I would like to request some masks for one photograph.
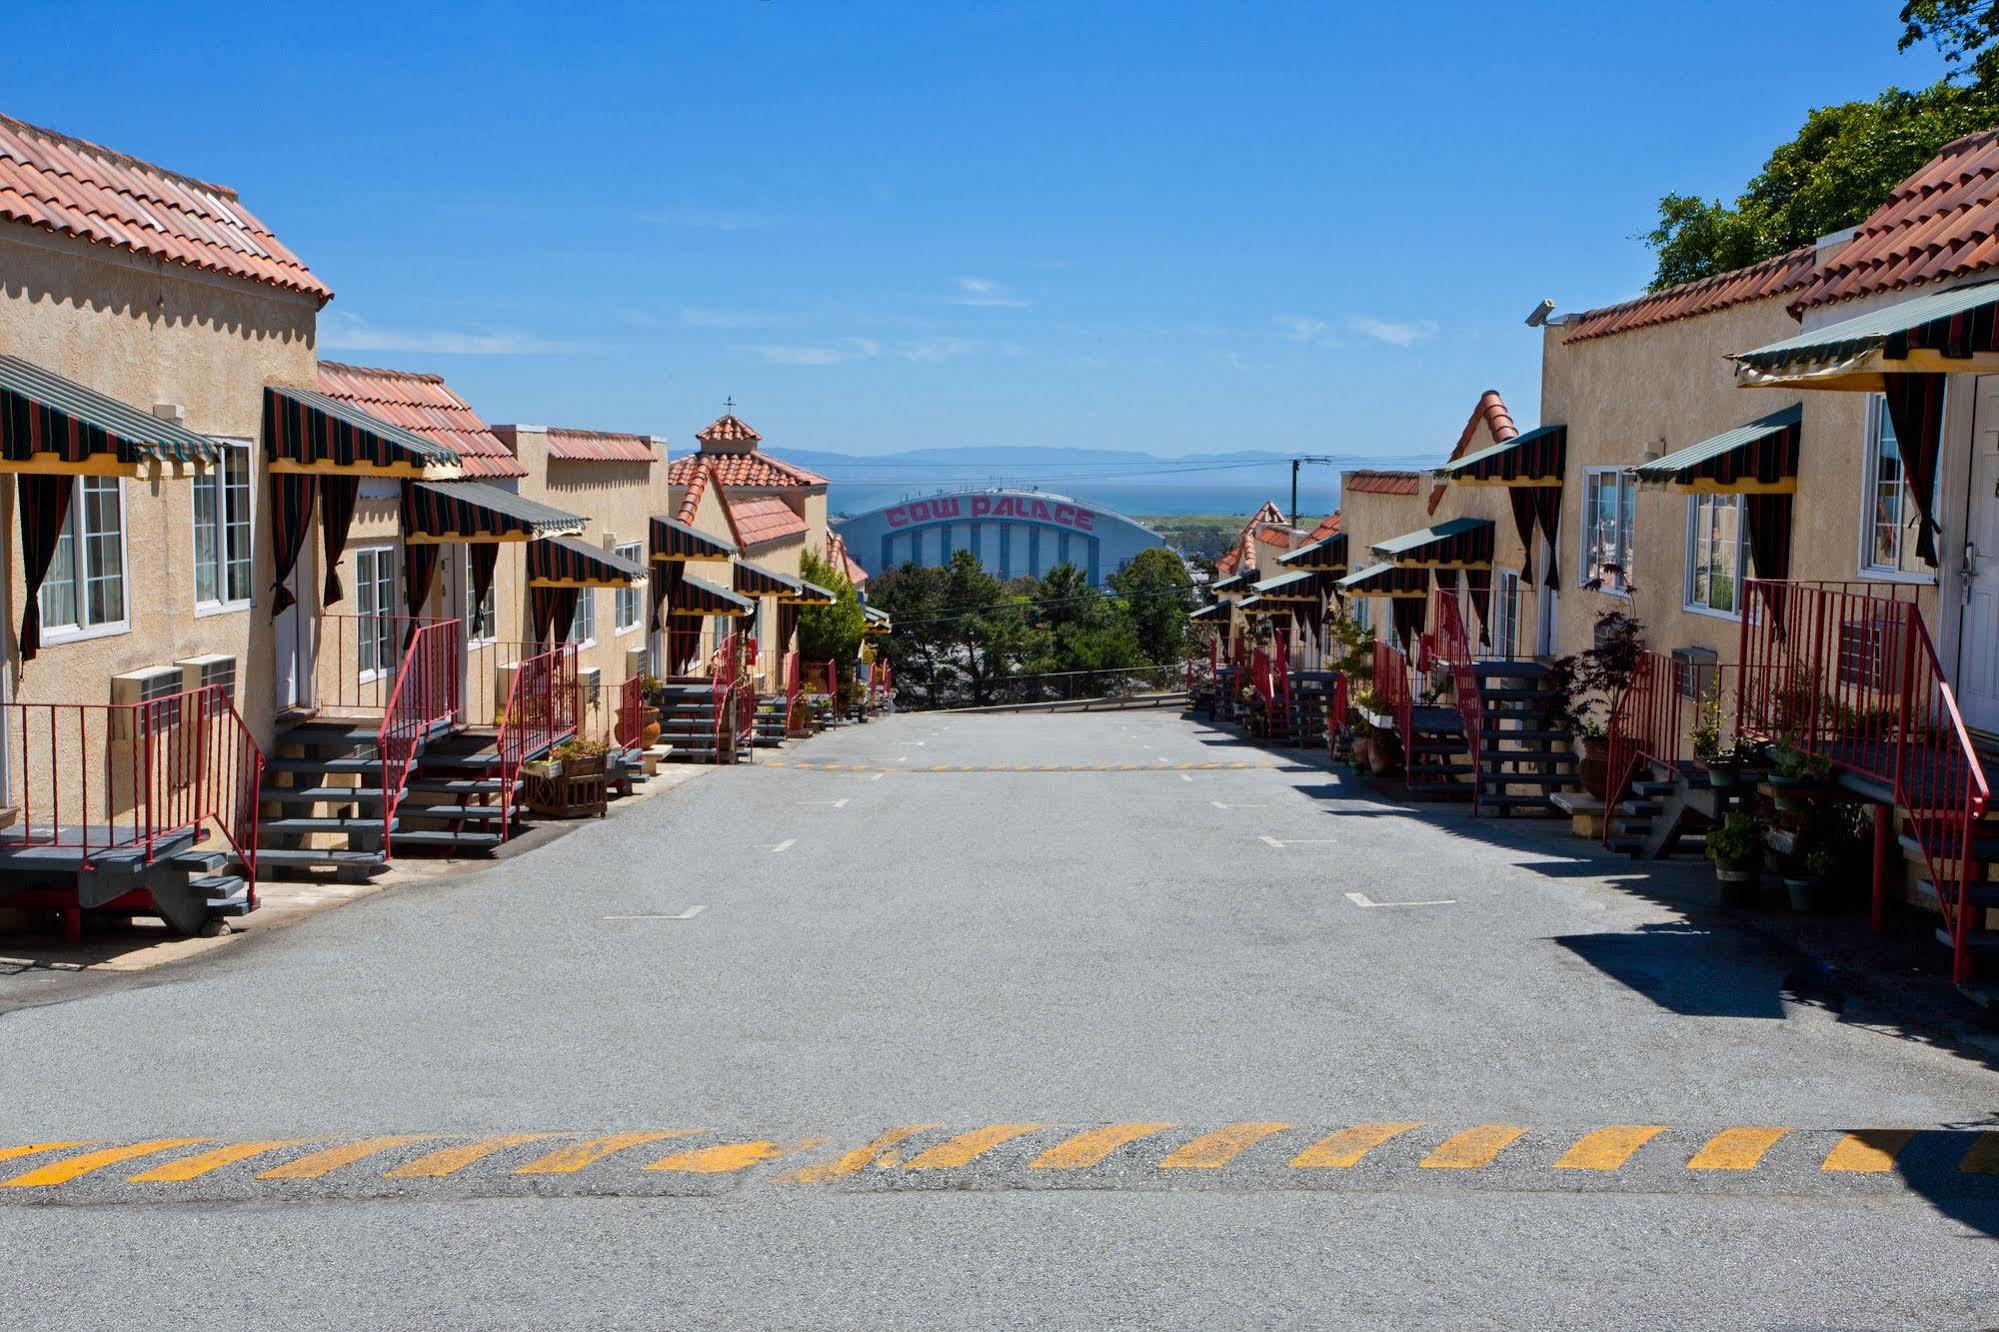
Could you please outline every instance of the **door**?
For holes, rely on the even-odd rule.
[[[1526,573],[1533,580],[1536,596],[1535,656],[1550,657],[1556,656],[1558,589],[1547,585],[1545,571],[1550,568],[1553,557],[1552,547],[1544,533],[1537,533],[1537,541],[1541,556],[1537,570],[1536,563],[1530,559]]]
[[[1965,543],[1962,548],[1959,580],[1962,614],[1956,657],[1955,688],[1966,723],[1977,730],[1999,732],[1999,602],[1999,376],[1982,376],[1976,382]]]
[[[305,592],[312,592],[312,604],[317,605],[319,582],[316,543],[308,538],[300,551],[288,584],[295,597],[294,604],[277,617],[274,632],[277,708],[311,708],[315,702],[313,663],[315,659],[315,619],[308,613]]]

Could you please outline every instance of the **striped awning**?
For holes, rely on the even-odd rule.
[[[1252,580],[1252,574],[1248,572],[1241,572],[1216,580],[1213,586],[1216,591],[1232,590],[1247,586]]]
[[[1999,282],[1988,281],[1948,289],[1900,302],[1731,357],[1736,363],[1738,385],[1749,387],[1783,386],[1854,391],[1884,391],[1888,376],[1909,373],[1991,373],[1999,371]]]
[[[801,605],[831,605],[837,603],[837,596],[830,590],[809,581],[800,579],[798,591],[784,594],[782,600]]]
[[[1320,596],[1320,584],[1317,570],[1302,570],[1260,581],[1252,586],[1258,598],[1265,601],[1299,601],[1316,602]]]
[[[352,475],[409,477],[436,480],[458,477],[462,463],[457,452],[373,416],[356,406],[308,389],[267,386],[264,391],[263,446],[272,472],[327,472]]]
[[[684,616],[747,616],[755,610],[753,602],[733,592],[693,576],[684,576],[671,595],[669,609],[672,614]]]
[[[647,571],[643,565],[583,540],[568,536],[558,536],[532,543],[526,552],[530,587],[605,588],[625,588],[644,579]]]
[[[1561,485],[1566,461],[1566,426],[1547,425],[1465,456],[1438,469],[1436,475],[1457,484],[1536,487]]]
[[[0,356],[0,471],[133,475],[155,468],[200,468],[218,460],[218,446],[206,437],[66,379],[16,356]]]
[[[862,610],[867,622],[864,633],[875,635],[890,633],[892,629],[892,618],[888,612],[875,607],[863,605]]]
[[[1346,595],[1403,598],[1428,598],[1430,586],[1428,571],[1419,567],[1404,567],[1382,562],[1362,569],[1339,580],[1336,586]]]
[[[651,560],[665,562],[695,559],[706,560],[731,558],[735,552],[734,546],[729,542],[712,537],[674,519],[656,515],[651,518]]]
[[[1635,468],[1635,474],[1640,483],[1693,492],[1755,493],[1783,493],[1795,491],[1801,439],[1802,404],[1797,404]]]
[[[1372,548],[1378,558],[1396,566],[1415,569],[1475,569],[1491,567],[1494,548],[1494,523],[1488,519],[1460,517],[1379,543]]]
[[[801,593],[802,585],[799,579],[739,560],[733,566],[733,583],[735,592],[755,596],[769,595],[780,596]]]
[[[1337,533],[1323,539],[1280,556],[1279,563],[1291,569],[1346,573],[1349,562],[1347,533]]]
[[[485,482],[461,480],[441,482],[412,481],[404,482],[401,507],[403,536],[410,542],[493,542],[530,541],[545,537],[582,533],[587,520]]]
[[[1225,617],[1230,608],[1227,604],[1218,602],[1203,606],[1191,612],[1187,618],[1191,621],[1209,622]]]

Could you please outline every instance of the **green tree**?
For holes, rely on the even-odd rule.
[[[1043,578],[1033,622],[1043,638],[1040,669],[1063,673],[1129,670],[1145,664],[1136,629],[1125,604],[1108,598],[1090,583],[1086,573],[1072,564],[1055,565]]]
[[[798,622],[799,649],[803,658],[812,661],[828,660],[835,663],[843,698],[854,685],[857,653],[867,623],[857,592],[843,571],[809,549],[801,557],[801,577],[834,593],[837,601],[831,606],[802,606]]]
[[[1943,82],[1914,92],[1890,88],[1872,101],[1850,102],[1811,110],[1797,135],[1776,149],[1733,204],[1674,193],[1660,198],[1658,224],[1645,238],[1658,257],[1652,290],[1713,275],[1778,256],[1858,224],[1887,201],[1894,187],[1929,161],[1947,142],[1999,123],[1999,84]]]
[[[933,707],[945,705],[944,691],[951,673],[942,667],[947,652],[939,636],[945,629],[944,570],[910,563],[877,573],[870,581],[870,603],[892,614],[896,628],[880,645],[891,667],[899,695],[911,702]]]
[[[1899,14],[1905,28],[1897,47],[1904,51],[1925,41],[1933,45],[1949,64],[1957,67],[1950,77],[1969,71],[1978,82],[1989,84],[1999,81],[1999,24],[1999,0],[1909,0]]]
[[[1169,549],[1151,548],[1142,551],[1109,580],[1113,589],[1122,598],[1135,632],[1140,652],[1149,663],[1161,665],[1182,661],[1187,653],[1188,616],[1193,600],[1192,584],[1183,561]]]

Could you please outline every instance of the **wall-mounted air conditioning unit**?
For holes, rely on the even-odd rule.
[[[500,663],[496,668],[493,689],[493,708],[496,720],[499,712],[507,707],[516,678],[521,668],[521,662]]]
[[[1845,620],[1839,625],[1836,648],[1837,683],[1848,693],[1857,690],[1899,695],[1910,642],[1908,620],[1902,615],[1864,616]]]
[[[626,649],[624,655],[624,678],[628,679],[648,672],[650,664],[649,648],[644,647],[632,647]]]
[[[1674,649],[1671,654],[1674,672],[1674,684],[1681,696],[1702,701],[1713,695],[1718,679],[1717,655],[1714,650],[1702,647],[1683,647]]]
[[[596,706],[601,700],[601,667],[578,667],[576,675],[579,705],[583,707]]]
[[[178,695],[182,688],[182,672],[178,666],[158,666],[114,675],[110,683],[110,701],[114,706],[110,726],[110,738],[117,741],[132,742],[141,726],[149,726],[155,733],[179,720],[164,708],[150,709],[143,724],[139,719],[141,709],[133,705],[155,704]]]
[[[227,699],[233,703],[236,697],[237,659],[231,654],[210,654],[178,660],[173,664],[182,672],[181,690],[187,692],[219,686]]]

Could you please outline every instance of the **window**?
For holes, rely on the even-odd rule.
[[[1491,591],[1490,649],[1496,658],[1504,660],[1513,658],[1517,652],[1520,574],[1509,571],[1494,571]]]
[[[615,631],[620,635],[639,629],[642,614],[645,586],[646,582],[642,579],[632,585],[618,588],[615,594]],[[640,543],[619,544],[614,551],[620,557],[638,564],[643,562]]]
[[[1869,403],[1866,480],[1863,508],[1865,519],[1861,565],[1869,572],[1907,575],[1926,578],[1932,573],[1916,554],[1916,524],[1922,520],[1908,490],[1897,441],[1882,396],[1872,395]]]
[[[196,607],[201,610],[239,609],[250,605],[253,583],[250,449],[245,441],[216,440],[220,455],[218,463],[193,478]]]
[[[494,591],[490,581],[484,597],[475,603],[475,591],[473,583],[471,549],[469,545],[464,547],[466,579],[465,595],[467,640],[471,643],[484,643],[493,641],[497,636]]]
[[[1364,631],[1371,628],[1370,601],[1365,597],[1354,597],[1351,602],[1351,616],[1353,624],[1359,629]]]
[[[587,646],[595,641],[596,614],[594,594],[595,588],[582,588],[578,592],[568,640],[579,646]]]
[[[1744,515],[1740,496],[1697,494],[1688,497],[1688,524],[1685,581],[1685,604],[1689,609],[1731,616],[1739,612],[1744,556]]]
[[[1631,474],[1620,469],[1604,468],[1587,471],[1584,479],[1581,581],[1621,595],[1628,593],[1633,556],[1633,533],[1635,510],[1635,481]]]
[[[39,595],[43,625],[56,636],[97,630],[109,633],[123,628],[126,620],[122,496],[122,482],[112,477],[79,477],[75,483],[68,512]]]
[[[398,572],[395,546],[384,545],[358,548],[355,552],[358,666],[363,681],[392,672],[400,657]]]

